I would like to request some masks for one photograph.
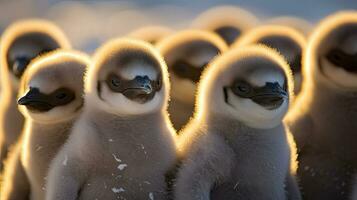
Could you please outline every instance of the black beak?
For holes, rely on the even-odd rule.
[[[129,86],[126,90],[133,90],[137,91],[138,94],[149,94],[153,92],[153,88],[151,84],[151,80],[147,76],[141,77],[143,76],[137,76]]]
[[[22,76],[26,68],[30,62],[27,58],[19,58],[17,59],[16,59],[13,65],[13,69],[12,69],[15,76],[19,78]]]
[[[127,86],[122,93],[127,97],[130,99],[134,100],[141,103],[144,103],[153,98],[155,94],[154,86],[151,84],[153,83],[149,78],[148,76],[143,76],[145,77],[140,76],[136,76],[134,80],[130,81],[130,82]]]
[[[288,94],[287,93],[278,83],[274,83],[268,82],[264,87],[260,88],[259,89],[254,96],[251,97],[252,101],[270,110],[276,109],[277,108],[281,106],[284,101],[284,100],[288,98]]]
[[[40,91],[36,88],[30,88],[30,89],[25,96],[21,97],[18,101],[18,104],[26,106],[27,108],[31,110],[42,111],[47,111],[55,107],[48,102],[48,97],[45,95],[40,93]]]

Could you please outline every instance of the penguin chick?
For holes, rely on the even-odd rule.
[[[304,19],[293,16],[279,16],[281,17],[276,17],[269,19],[264,23],[268,24],[272,24],[286,26],[293,28],[301,33],[306,37],[309,36],[309,35],[313,29],[313,24],[312,24],[308,21],[304,20]]]
[[[263,44],[276,49],[283,55],[288,62],[292,70],[294,78],[294,93],[298,94],[300,90],[302,81],[301,69],[302,65],[302,52],[306,45],[306,40],[304,36],[300,33],[292,28],[286,26],[272,25],[265,25],[253,29],[236,41],[233,47],[240,47],[252,44],[258,43]]]
[[[145,26],[133,31],[132,32],[128,34],[128,37],[136,39],[143,40],[152,44],[155,44],[164,38],[170,35],[174,32],[173,30],[167,27],[159,26]]]
[[[304,58],[303,76],[304,80],[301,93],[296,100],[296,104],[287,117],[287,121],[296,140],[299,153],[299,165],[298,174],[304,199],[347,199],[351,194],[351,187],[353,175],[357,168],[357,150],[355,146],[357,125],[355,122],[357,118],[356,94],[357,88],[357,72],[356,68],[357,54],[357,12],[353,11],[336,13],[324,19],[316,28],[309,39]]]
[[[47,199],[65,200],[86,199],[167,199],[165,177],[165,173],[173,168],[176,161],[175,133],[169,122],[166,110],[169,92],[169,84],[167,68],[165,63],[157,50],[147,42],[125,39],[117,39],[107,43],[96,52],[85,85],[85,104],[83,113],[75,125],[69,138],[51,165],[47,187]]]
[[[204,12],[197,17],[192,23],[191,27],[195,29],[201,29],[214,32],[218,34],[229,46],[238,38],[248,30],[254,27],[258,24],[258,19],[251,13],[245,10],[235,6],[218,6]]]
[[[3,34],[0,43],[0,56],[2,96],[2,103],[0,106],[0,169],[3,160],[4,160],[11,145],[16,142],[23,128],[24,119],[17,107],[17,95],[19,82],[28,65],[33,58],[56,49],[63,48],[70,48],[70,44],[62,31],[55,25],[48,21],[42,20],[26,20],[16,22],[8,27]]]
[[[202,72],[207,65],[213,58],[227,50],[227,46],[221,38],[215,34],[206,31],[196,30],[187,30],[178,32],[168,37],[167,37],[157,44],[157,47],[163,56],[168,66],[170,74],[170,78],[172,83],[171,92],[171,98],[168,109],[169,111],[171,120],[175,129],[179,130],[188,122],[192,115],[194,110],[194,106],[196,89],[196,84],[199,80]]]
[[[25,127],[20,141],[11,157],[8,165],[6,165],[4,183],[1,193],[1,200],[20,199],[33,199],[40,200],[45,199],[45,181],[49,164],[68,137],[73,124],[75,120],[81,111],[84,103],[83,97],[83,76],[86,68],[90,63],[88,56],[78,52],[66,50],[60,50],[45,55],[35,59],[26,71],[22,80],[19,91],[19,98],[18,102],[21,112],[25,117]]]
[[[300,199],[299,191],[293,175],[290,170],[291,163],[287,132],[282,120],[289,107],[289,103],[293,95],[293,83],[289,67],[282,57],[272,49],[259,45],[229,51],[213,61],[204,73],[198,89],[197,106],[196,114],[193,119],[180,135],[178,146],[182,163],[178,173],[174,191],[175,199],[181,200],[200,199],[223,199],[227,200],[240,199],[288,199]]]

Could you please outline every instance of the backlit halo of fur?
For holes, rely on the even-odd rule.
[[[322,74],[320,68],[318,64],[317,53],[319,47],[321,43],[332,31],[341,26],[347,23],[357,23],[357,13],[354,11],[345,11],[341,12],[338,12],[334,14],[327,17],[319,23],[311,34],[308,41],[306,48],[303,55],[303,63],[302,72],[304,79],[302,83],[301,91],[297,99],[294,107],[299,109],[293,109],[289,112],[289,116],[286,118],[294,118],[299,115],[303,114],[309,107],[309,103],[312,101],[313,95],[311,95],[312,88],[317,84],[322,84],[329,87],[333,88],[337,92],[345,92],[345,90],[351,90],[342,87],[333,81],[329,80],[329,78]]]
[[[216,29],[217,27],[228,26],[234,26],[240,29],[243,33],[248,30],[259,24],[258,18],[248,11],[238,7],[234,6],[224,5],[226,6],[221,6],[215,7],[206,11],[201,14],[192,22],[191,27],[199,29],[212,30]]]
[[[331,81],[329,78],[322,74],[318,63],[317,52],[320,45],[323,40],[327,38],[332,31],[346,24],[357,24],[357,12],[353,11],[344,11],[342,12],[338,12],[334,14],[327,17],[318,24],[314,31],[309,39],[304,58],[304,63],[305,67],[303,69],[303,77],[306,77],[306,81],[304,81],[302,89],[308,88],[315,84],[314,82],[319,82],[330,87],[332,87],[338,90],[342,90],[347,89],[342,87],[337,83],[335,81]]]
[[[298,31],[290,27],[281,25],[264,25],[259,27],[252,29],[240,38],[233,44],[233,48],[254,44],[261,39],[268,36],[280,36],[290,38],[298,44],[301,48],[302,50],[307,44],[307,42],[304,36]]]
[[[215,113],[226,114],[230,117],[233,117],[249,126],[256,128],[272,128],[279,124],[284,116],[288,108],[283,108],[285,103],[287,107],[290,105],[288,101],[292,101],[294,97],[293,88],[294,88],[293,83],[292,73],[289,66],[281,55],[274,50],[263,45],[253,45],[243,48],[237,48],[230,51],[213,61],[206,69],[203,73],[202,78],[199,84],[198,89],[195,115],[195,119],[203,121],[208,111]],[[233,64],[239,61],[247,58],[251,58],[256,56],[273,63],[282,68],[284,72],[288,82],[289,100],[284,103],[279,109],[271,111],[261,109],[259,113],[252,112],[251,119],[246,115],[244,116],[236,111],[236,109],[228,109],[228,106],[212,106],[212,102],[207,106],[208,102],[212,100],[212,92],[216,92],[214,88],[215,81],[219,78],[221,73],[229,68]],[[272,115],[268,119],[262,120],[257,123],[255,121],[259,120],[261,114]]]
[[[317,53],[319,47],[322,41],[327,38],[332,31],[339,27],[349,23],[353,24],[357,24],[357,12],[353,11],[341,11],[343,12],[338,12],[327,17],[323,20],[315,27],[314,31],[310,34],[305,51],[303,53],[303,62],[302,73],[304,80],[301,87],[301,91],[297,98],[293,109],[288,113],[287,120],[298,118],[298,116],[302,115],[308,111],[310,103],[313,101],[313,96],[311,92],[316,84],[322,84],[331,88],[336,92],[340,92],[345,93],[347,89],[349,92],[351,89],[342,87],[333,81],[332,81],[322,73],[318,64]]]
[[[38,19],[28,19],[24,20],[18,21],[6,28],[1,38],[0,45],[0,65],[1,75],[2,95],[11,95],[13,89],[17,90],[18,85],[18,81],[14,80],[14,76],[11,75],[9,71],[6,57],[8,51],[15,39],[21,36],[32,33],[42,33],[48,35],[54,39],[63,49],[70,49],[71,45],[69,41],[61,29],[51,22],[46,20]]]
[[[307,36],[310,34],[313,29],[313,25],[309,22],[301,18],[296,17],[292,16],[281,16],[279,17],[275,17],[270,19],[265,22],[267,24],[273,24],[287,26],[291,27],[297,30]]]
[[[85,104],[89,104],[96,107],[99,107],[109,113],[127,117],[142,114],[152,113],[158,111],[164,112],[167,108],[167,103],[169,99],[169,92],[170,88],[169,77],[166,64],[158,51],[150,44],[146,42],[138,40],[126,38],[120,38],[118,39],[114,39],[109,41],[97,50],[94,55],[92,63],[86,76],[85,89],[86,100]],[[127,51],[128,50],[135,50],[144,52],[158,62],[160,66],[156,66],[161,70],[163,82],[162,84],[162,88],[151,101],[143,104],[131,101],[122,94],[115,94],[121,102],[120,104],[113,105],[103,102],[99,97],[97,91],[98,74],[102,69],[103,63],[109,58],[116,56],[118,53]],[[110,89],[104,84],[102,84],[103,91]]]
[[[18,98],[21,98],[27,91],[29,86],[28,85],[31,80],[37,73],[47,69],[53,68],[58,68],[69,63],[72,67],[74,64],[78,65],[78,69],[83,66],[83,71],[79,74],[84,74],[84,73],[91,62],[90,57],[86,54],[78,51],[66,49],[60,49],[62,50],[57,50],[36,58],[31,63],[28,70],[26,70],[21,80],[19,89]],[[55,108],[43,113],[39,112],[32,112],[25,107],[20,105],[18,106],[21,113],[28,119],[30,119],[38,123],[46,124],[57,123],[64,121],[70,120],[77,116],[81,111],[76,109],[81,106],[82,102],[79,102],[78,105],[73,106],[69,107],[63,106]],[[74,75],[76,75],[76,71],[72,70]],[[83,78],[77,76],[73,78]],[[81,98],[80,96],[75,98]]]

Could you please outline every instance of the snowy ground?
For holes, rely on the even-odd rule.
[[[10,23],[17,19],[31,17],[42,17],[51,19],[60,25],[68,35],[75,47],[86,51],[91,52],[100,44],[109,38],[115,37],[123,35],[140,26],[160,24],[176,28],[183,28],[199,13],[213,6],[227,4],[240,6],[251,11],[260,18],[282,15],[292,15],[299,16],[314,22],[335,11],[345,9],[357,9],[357,0],[207,0],[203,1],[181,0],[172,1],[166,0],[154,0],[100,1],[87,0],[79,1],[39,0],[0,0],[0,31]]]

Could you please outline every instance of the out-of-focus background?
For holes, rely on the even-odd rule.
[[[315,23],[325,16],[338,10],[357,9],[357,0],[195,0],[134,0],[128,1],[100,0],[96,1],[92,0],[71,1],[51,0],[0,0],[0,32],[10,23],[18,19],[33,17],[40,18],[46,18],[54,21],[63,29],[70,39],[75,48],[91,52],[99,45],[106,40],[110,38],[124,35],[137,28],[146,25],[163,25],[174,28],[181,29],[188,25],[192,19],[202,12],[212,7],[220,5],[234,5],[239,6],[250,11],[261,19],[265,19],[269,17],[284,15],[290,15],[297,16]]]

